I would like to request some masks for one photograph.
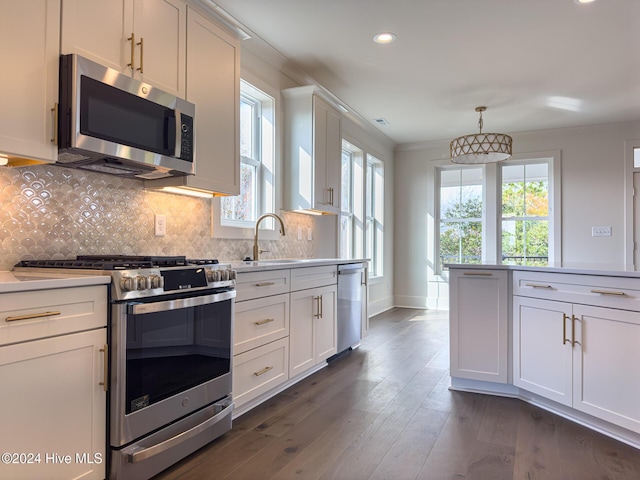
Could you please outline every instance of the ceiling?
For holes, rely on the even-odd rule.
[[[571,0],[213,0],[254,37],[245,41],[248,49],[252,42],[266,42],[301,70],[340,99],[346,106],[399,144],[445,139],[476,132],[479,126],[475,106],[486,105],[483,131],[509,133],[550,128],[599,124],[640,119],[640,0],[599,0],[589,5],[577,5]],[[387,45],[376,45],[371,38],[382,30],[397,34],[397,41]],[[384,118],[389,125],[377,125],[376,118]]]

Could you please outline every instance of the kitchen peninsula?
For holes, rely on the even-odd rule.
[[[640,277],[637,272],[591,269],[494,265],[451,265],[449,269],[450,299],[450,321],[451,389],[515,397],[534,404],[640,449],[640,371],[637,367],[640,362]]]

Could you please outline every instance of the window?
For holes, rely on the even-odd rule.
[[[384,165],[381,161],[370,155],[367,155],[365,190],[365,257],[371,258],[369,277],[379,277],[383,275],[383,240],[384,226],[383,222],[384,200]]]
[[[434,165],[432,177],[434,182],[433,227],[435,234],[433,241],[428,244],[428,258],[433,264],[434,275],[441,275],[445,263],[476,264],[481,262],[540,266],[561,264],[560,150],[536,154],[517,154],[507,161],[483,165],[453,166],[443,163]]]
[[[384,202],[384,163],[375,157],[366,153],[360,148],[343,139],[342,146],[341,199],[339,254],[341,258],[369,258],[369,278],[379,277],[383,276],[383,246],[384,226],[383,222]]]
[[[503,264],[530,265],[544,266],[548,264],[549,254],[549,166],[547,162],[540,163],[528,163],[517,165],[502,165],[501,170],[502,184],[501,247],[501,259]]]
[[[439,235],[438,244],[439,250],[438,259],[439,263],[438,267],[440,271],[445,263],[477,264],[482,262],[483,258],[482,248],[484,227],[483,214],[483,167],[477,168],[462,167],[439,170],[439,189],[440,193],[439,212]]]
[[[251,228],[261,213],[272,211],[275,203],[274,192],[273,116],[273,98],[246,82],[241,80],[240,119],[240,153],[241,157],[240,172],[240,195],[221,198],[221,224],[227,226]]]

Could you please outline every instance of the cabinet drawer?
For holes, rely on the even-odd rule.
[[[277,386],[285,382],[288,378],[289,338],[287,337],[235,356],[233,360],[233,396],[236,406],[240,406]]]
[[[274,270],[259,272],[248,272],[244,273],[240,272],[237,274],[236,285],[236,302],[280,294],[289,292],[290,288],[290,271],[288,270]]]
[[[516,271],[513,275],[513,295],[538,298],[581,304],[635,311],[640,311],[640,279],[633,278],[555,273]]]
[[[337,265],[324,266],[310,267],[291,269],[291,291],[305,290],[306,289],[329,285],[337,283]]]
[[[107,285],[93,286],[0,294],[0,345],[8,344],[65,334],[73,332],[93,329],[106,326],[107,320]]]
[[[234,353],[239,354],[281,338],[289,336],[289,293],[274,296],[240,302],[235,305],[234,336]]]

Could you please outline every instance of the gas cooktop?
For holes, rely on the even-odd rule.
[[[188,259],[184,256],[146,256],[124,255],[83,255],[75,257],[77,259],[49,260],[23,260],[14,267],[66,268],[64,269],[85,269],[118,270],[170,267],[175,267],[193,265],[215,265],[219,263],[217,259]]]

